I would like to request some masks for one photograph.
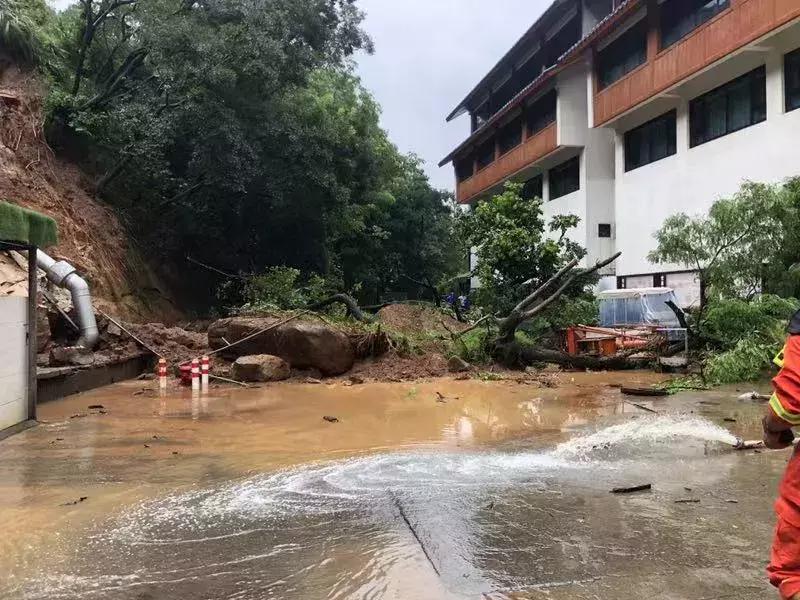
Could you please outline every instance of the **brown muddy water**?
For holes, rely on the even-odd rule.
[[[788,452],[734,453],[725,448],[732,436],[757,437],[763,405],[735,399],[740,391],[688,392],[666,399],[633,399],[662,413],[657,416],[625,403],[615,384],[644,385],[656,380],[654,374],[577,374],[562,374],[557,389],[515,383],[444,380],[413,384],[323,385],[280,384],[253,389],[215,389],[201,398],[176,388],[161,397],[152,383],[130,382],[40,406],[42,425],[0,443],[0,597],[9,599],[70,598],[151,599],[463,599],[774,598],[764,576],[773,521],[771,502]],[[610,488],[652,482],[654,491],[626,496],[610,495]]]

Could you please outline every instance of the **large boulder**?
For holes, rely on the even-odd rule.
[[[222,356],[233,360],[241,356],[265,354],[281,357],[296,369],[316,369],[326,376],[338,375],[351,370],[355,360],[355,350],[348,336],[342,332],[327,325],[296,320],[279,326],[222,352]],[[280,319],[261,317],[233,317],[213,322],[208,331],[208,341],[211,348],[216,350],[243,339],[280,321]]]
[[[240,356],[233,364],[230,372],[235,380],[245,382],[262,382],[279,381],[287,379],[290,375],[290,368],[288,363],[279,357],[271,355]]]

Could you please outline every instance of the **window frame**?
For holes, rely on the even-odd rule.
[[[658,27],[659,41],[659,50],[662,51],[672,47],[704,25],[708,23],[731,8],[731,0],[696,0],[700,5],[715,1],[724,4],[724,6],[719,7],[712,13],[702,18],[695,19],[695,22],[684,32],[667,43],[665,41],[665,18],[675,15],[664,10],[664,3],[661,4]],[[696,6],[694,10],[684,16],[684,18],[701,14],[701,6]],[[673,22],[672,26],[673,30],[678,28],[678,22]]]
[[[785,112],[791,112],[800,108],[800,48],[799,48],[785,54],[783,63],[784,91],[784,108]],[[797,82],[793,89],[790,89],[789,72],[790,66],[790,62],[795,62]],[[792,97],[794,94],[794,100]]]
[[[543,200],[544,192],[544,179],[543,174],[539,174],[528,179],[524,182],[522,190],[520,192],[520,196],[524,199],[522,200],[530,201],[537,197]],[[529,196],[526,192],[526,188],[535,181],[537,184],[536,186],[539,192],[538,195]]]
[[[630,130],[626,131],[623,137],[624,165],[625,172],[629,172],[670,157],[677,154],[677,109],[673,109]],[[649,131],[648,143],[649,147],[649,155],[647,161],[635,164],[631,163],[631,149],[633,137],[638,134],[644,134]],[[668,138],[666,142],[667,150],[665,155],[653,158],[656,128],[663,122],[667,122],[667,132]]]
[[[499,152],[501,156],[511,151],[521,145],[523,141],[523,129],[526,125],[523,115],[520,114],[500,128],[497,135],[497,141],[499,148]],[[507,141],[510,145],[506,146]]]
[[[648,31],[648,17],[644,16],[634,23],[614,40],[597,52],[596,61],[595,76],[597,91],[601,91],[615,84],[643,65],[647,63]],[[622,54],[618,47],[630,42],[634,36],[641,36],[642,47],[637,49],[641,51],[638,62],[627,64],[627,61],[621,63],[623,70],[612,79],[605,77],[603,72],[615,65],[605,64],[607,57],[612,53]],[[626,46],[628,51],[630,55],[630,46]]]
[[[549,200],[552,201],[567,196],[580,190],[580,154],[563,162],[550,169],[548,173],[549,191]],[[576,187],[566,190],[566,187],[554,193],[554,180],[558,181],[558,177],[564,176],[562,175],[572,168],[577,168]]]
[[[556,89],[552,89],[540,97],[525,109],[525,127],[528,138],[533,137],[557,121],[558,94]]]
[[[689,101],[689,142],[690,148],[694,148],[766,121],[768,117],[767,96],[766,66],[762,65],[713,89]],[[742,126],[730,127],[731,111],[730,105],[731,92],[736,91],[737,86],[745,80],[750,80],[750,119],[748,123]],[[709,117],[713,117],[705,106],[705,111],[702,115],[702,123],[696,122],[700,116],[698,107],[720,100],[725,100],[725,129],[723,133],[708,135],[708,125]],[[702,137],[697,134],[701,124],[704,130]],[[763,108],[763,113],[758,111],[758,117],[754,116],[759,107]]]
[[[455,160],[454,165],[457,183],[461,183],[471,178],[475,173],[475,161],[473,155],[469,155],[463,158]],[[464,170],[461,167],[468,164],[468,169]]]
[[[487,168],[496,161],[496,145],[495,138],[492,136],[477,146],[475,154],[476,162],[474,173],[477,173]],[[491,160],[484,163],[480,160],[483,158],[483,150],[491,145],[492,151]],[[486,153],[488,156],[488,151]]]

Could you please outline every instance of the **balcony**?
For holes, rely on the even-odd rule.
[[[800,16],[800,3],[796,0],[731,0],[731,7],[696,29],[684,38],[668,48],[656,53],[658,32],[650,30],[651,41],[648,62],[610,86],[596,93],[594,99],[594,112],[595,126],[600,126],[716,62],[731,53],[751,43]]]
[[[459,203],[468,203],[480,194],[512,177],[522,170],[556,150],[557,146],[557,125],[553,123],[527,139],[523,143],[501,156],[492,163],[457,185],[457,199]]]

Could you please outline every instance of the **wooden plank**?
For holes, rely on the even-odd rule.
[[[620,115],[736,51],[800,16],[800,3],[796,0],[740,0],[732,2],[730,8],[699,27],[674,45],[649,58],[646,67],[638,69],[607,88],[594,94],[595,126],[599,126]]]
[[[493,163],[463,182],[459,183],[457,187],[457,198],[460,203],[465,203],[484,191],[510,178],[554,151],[557,147],[557,128],[555,122],[535,135],[528,138],[520,145],[503,155]]]

